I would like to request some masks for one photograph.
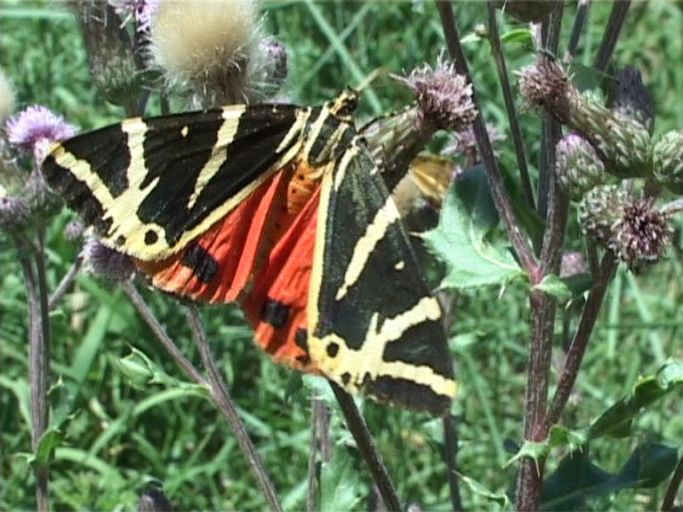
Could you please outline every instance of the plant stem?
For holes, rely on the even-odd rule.
[[[512,94],[512,90],[501,44],[496,17],[496,10],[491,3],[487,3],[488,13],[488,18],[489,38],[492,50],[496,63],[498,74],[502,89],[510,126],[511,133],[516,155],[517,164],[519,169],[523,192],[527,203],[530,208],[535,208],[535,203],[524,147],[521,131]]]
[[[211,395],[221,413],[231,428],[244,455],[271,510],[278,512],[282,511],[275,489],[251,440],[245,426],[240,417],[235,404],[231,397],[212,356],[206,334],[202,326],[196,307],[189,305],[187,309],[187,316],[202,362],[207,374]]]
[[[121,286],[124,291],[157,338],[162,344],[173,360],[178,364],[188,377],[200,385],[210,389],[209,383],[204,377],[182,353],[173,341],[168,335],[131,281],[122,281]]]
[[[530,295],[531,317],[531,339],[525,398],[524,439],[528,441],[541,441],[546,437],[545,420],[547,409],[549,379],[556,314],[557,302],[555,298],[542,292],[534,290]],[[547,219],[541,248],[540,267],[540,279],[550,274],[558,274],[568,215],[568,199],[557,183],[555,171],[555,147],[561,135],[561,126],[547,116],[542,123],[542,133],[541,176],[539,188],[539,213]],[[516,509],[524,511],[538,509],[542,490],[544,467],[544,459],[534,460],[526,456],[522,460],[517,482],[516,499]],[[562,3],[557,3],[542,27],[544,48],[556,54],[562,17]]]
[[[600,47],[597,54],[594,65],[599,71],[605,71],[616,46],[617,41],[631,4],[631,0],[615,0],[612,10],[610,14]]]
[[[311,436],[309,448],[308,473],[307,512],[314,512],[319,509],[317,503],[319,491],[319,478],[318,453],[323,462],[329,462],[331,457],[329,443],[328,439],[330,411],[323,401],[319,398],[314,396],[311,400]]]
[[[459,487],[459,483],[457,473],[457,465],[458,443],[457,430],[455,421],[452,415],[449,414],[442,419],[444,436],[445,452],[445,456],[448,472],[448,479],[452,510],[456,512],[462,512],[464,509],[462,503]]]
[[[345,418],[346,424],[354,438],[359,450],[365,461],[387,509],[391,511],[400,511],[402,508],[394,486],[384,463],[364,420],[351,396],[336,384],[330,381],[331,386]]]
[[[545,430],[548,431],[551,426],[559,421],[562,412],[568,400],[576,380],[591,334],[596,322],[605,293],[617,267],[617,262],[612,253],[608,251],[602,259],[598,280],[590,292],[585,304],[577,329],[567,354],[559,381],[546,421]]]
[[[50,311],[52,311],[62,299],[69,289],[75,280],[81,267],[84,259],[79,255],[76,259],[55,290],[49,298],[48,305]]]
[[[675,499],[683,479],[683,457],[679,461],[666,492],[661,509],[664,512],[670,512],[674,510]]]
[[[586,21],[591,2],[591,0],[579,0],[577,9],[567,50],[567,60],[570,61],[574,58],[578,47],[579,41],[583,31]]]
[[[476,90],[472,82],[454,19],[452,6],[450,2],[437,0],[435,3],[440,16],[448,49],[458,74],[465,75],[472,86],[472,100],[477,108],[478,114],[473,124],[473,129],[479,149],[482,161],[485,167],[494,203],[522,267],[528,275],[531,282],[535,285],[539,280],[538,267],[530,245],[522,231],[514,213],[510,197],[505,189],[503,178],[497,163],[485,125],[481,109],[478,102]]]
[[[23,272],[29,310],[29,349],[32,426],[32,448],[35,454],[49,422],[48,386],[49,380],[50,328],[47,300],[47,286],[43,245],[43,232],[38,234],[38,243],[33,250],[28,248],[29,244],[17,239],[17,247]],[[44,512],[49,511],[49,467],[42,462],[35,465],[37,511]]]

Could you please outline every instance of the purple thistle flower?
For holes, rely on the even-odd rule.
[[[415,69],[406,77],[396,77],[414,91],[417,101],[421,120],[439,129],[456,130],[461,130],[469,126],[477,116],[477,111],[472,98],[472,86],[463,75],[458,75],[453,64],[449,64],[440,59],[435,68],[428,65]]]
[[[52,144],[73,136],[77,131],[76,127],[66,122],[63,117],[54,113],[46,107],[39,105],[34,105],[27,108],[6,122],[5,127],[8,141],[13,145],[24,150],[32,151],[37,162],[41,162],[47,154]]]

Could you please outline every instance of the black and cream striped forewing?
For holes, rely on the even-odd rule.
[[[232,106],[200,112],[183,113],[147,119],[135,118],[72,138],[56,146],[43,164],[43,172],[50,186],[62,195],[70,208],[78,212],[87,224],[94,226],[103,243],[140,260],[158,260],[174,254],[228,213],[247,197],[266,179],[290,160],[299,152],[311,110],[287,105]]]

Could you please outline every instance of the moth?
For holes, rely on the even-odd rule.
[[[302,371],[324,375],[350,392],[395,405],[441,414],[447,412],[456,389],[439,303],[426,284],[397,209],[362,138],[355,129],[352,115],[357,103],[357,92],[348,90],[321,107],[274,104],[233,105],[204,111],[131,119],[74,137],[55,146],[41,167],[47,182],[94,231],[104,245],[128,255],[153,286],[180,297],[211,303],[238,302],[255,332],[256,343],[276,361]]]

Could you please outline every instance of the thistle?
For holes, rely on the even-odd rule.
[[[672,239],[673,230],[669,222],[669,214],[657,208],[652,198],[630,198],[622,187],[612,186],[599,186],[590,191],[584,198],[580,206],[579,221],[584,232],[605,248],[610,250],[622,261],[632,268],[643,262],[656,262],[661,256]]]
[[[656,180],[661,184],[670,190],[678,194],[683,194],[683,129],[669,131],[665,134],[655,143],[653,151],[653,173]]]
[[[543,58],[537,63],[520,71],[520,90],[529,104],[544,111],[580,134],[590,142],[604,161],[606,171],[622,179],[627,177],[648,176],[652,170],[652,144],[648,128],[636,119],[626,115],[618,110],[613,112],[593,95],[581,95],[558,62]]]
[[[135,266],[130,257],[120,252],[106,247],[94,237],[90,236],[85,239],[81,253],[86,267],[92,273],[97,274],[113,281],[124,281],[132,279],[135,274]]]
[[[5,127],[8,142],[19,149],[31,152],[38,164],[43,161],[53,143],[74,136],[77,128],[65,121],[63,117],[40,105],[34,105],[27,108],[7,121]]]
[[[604,183],[606,177],[604,164],[591,144],[585,139],[579,135],[572,133],[563,136],[556,146],[556,170],[559,183],[568,195],[574,200],[580,200],[584,193],[596,186]]]
[[[261,44],[263,35],[257,2],[250,0],[223,0],[208,2],[197,0],[182,2],[167,0],[158,2],[149,10],[150,46],[153,62],[163,69],[169,81],[193,91],[195,103],[203,107],[225,104],[247,102],[253,98],[262,98],[268,76],[267,70],[272,68],[273,72],[282,76],[282,47],[276,51]]]

